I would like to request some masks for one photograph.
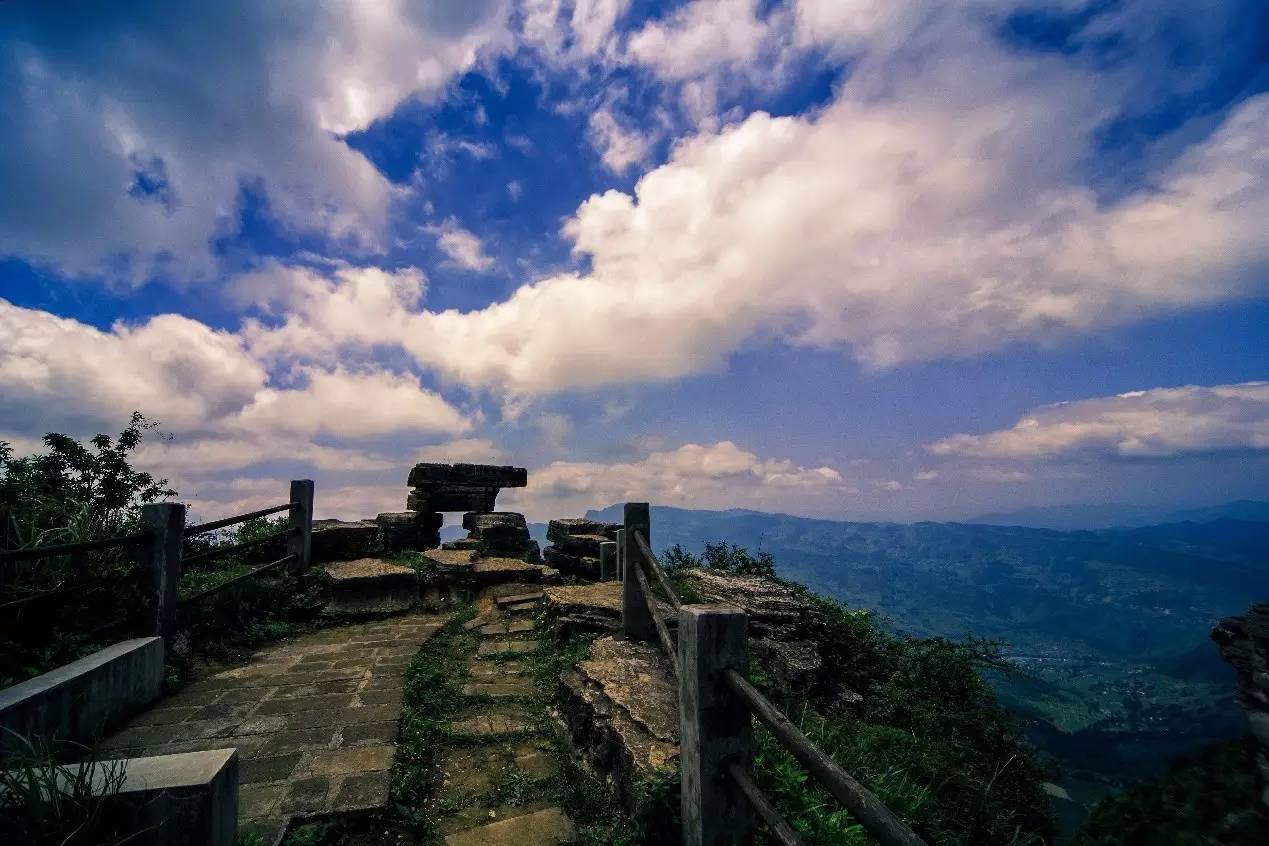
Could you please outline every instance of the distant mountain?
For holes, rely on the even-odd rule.
[[[1224,518],[1252,521],[1269,522],[1269,502],[1241,500],[1220,505],[1194,509],[1177,510],[1163,506],[1146,506],[1127,504],[1075,504],[1026,508],[980,515],[967,522],[979,524],[1019,526],[1060,530],[1089,530],[1122,527],[1138,527],[1158,524],[1190,521],[1203,522]]]
[[[781,575],[855,607],[884,614],[894,630],[959,638],[970,634],[1007,641],[1006,653],[1026,675],[994,680],[1004,702],[1032,723],[1034,739],[1091,780],[1125,779],[1160,770],[1167,758],[1246,728],[1233,702],[1229,674],[1206,639],[1217,618],[1242,611],[1253,601],[1269,598],[1269,526],[1227,518],[1122,529],[1079,531],[958,523],[850,523],[740,510],[713,512],[653,506],[651,518],[653,548],[659,551],[676,544],[698,552],[706,542],[724,541],[772,553]],[[622,509],[614,506],[586,516],[619,521]]]

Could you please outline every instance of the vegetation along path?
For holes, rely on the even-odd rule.
[[[387,804],[402,707],[403,673],[417,651],[443,624],[445,616],[414,614],[324,630],[256,652],[248,663],[196,681],[133,720],[104,744],[110,755],[143,756],[232,747],[239,749],[241,784],[239,812],[243,830],[257,833],[256,842],[274,843],[295,815],[380,808]]]

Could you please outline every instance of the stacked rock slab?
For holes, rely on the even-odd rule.
[[[546,563],[566,574],[589,580],[598,580],[600,573],[599,564],[600,544],[607,541],[615,541],[622,524],[601,522],[583,518],[573,518],[549,521],[547,537],[551,544],[542,552]]]
[[[408,478],[408,483],[412,489],[407,501],[407,508],[412,511],[437,513],[442,512],[490,512],[494,510],[497,495],[503,487],[524,487],[527,483],[527,470],[523,468],[490,465],[421,463],[414,466]]]
[[[515,558],[536,563],[542,560],[538,543],[531,539],[527,523],[522,514],[509,512],[498,512],[480,513],[472,512],[464,515],[463,526],[469,533],[467,541],[474,542],[475,551],[483,557],[496,557]]]
[[[1244,615],[1221,619],[1211,634],[1226,661],[1235,668],[1237,679],[1237,700],[1247,714],[1251,731],[1257,746],[1256,762],[1261,776],[1261,802],[1269,807],[1269,602],[1255,603]]]

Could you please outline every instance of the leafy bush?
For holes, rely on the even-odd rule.
[[[51,745],[18,737],[18,748],[6,754],[4,765],[0,770],[0,842],[36,846],[98,846],[123,843],[137,833],[119,807],[111,808],[108,801],[119,792],[125,779],[124,766],[120,761],[101,762],[91,751],[79,764],[59,766],[55,752]]]
[[[665,551],[661,559],[667,572],[693,568],[711,569],[741,576],[753,576],[774,579],[776,575],[774,557],[769,553],[760,549],[755,556],[747,550],[734,544],[722,542],[717,544],[705,543],[703,555],[698,556],[685,550],[677,544]]]
[[[98,435],[84,444],[64,434],[50,433],[43,438],[47,452],[16,458],[9,444],[0,442],[0,549],[11,550],[115,537],[138,531],[142,505],[177,496],[165,481],[130,465],[135,451],[158,425],[136,412],[118,437]],[[152,599],[134,547],[0,564],[0,664],[0,686],[6,686],[74,660],[121,638],[148,632],[146,618]],[[178,678],[195,658],[223,658],[229,649],[288,634],[318,611],[322,577],[319,570],[296,574],[280,570],[242,583],[180,609],[183,649],[168,657]],[[185,563],[177,592],[182,601],[284,555],[284,542],[278,542]],[[210,535],[191,538],[185,547],[189,556],[263,537],[285,528],[286,519],[256,519]]]
[[[136,412],[119,436],[97,435],[85,445],[63,434],[51,433],[44,437],[46,453],[16,458],[9,444],[0,442],[0,549],[11,550],[113,537],[138,530],[141,505],[176,495],[165,480],[131,468],[129,458],[155,424]],[[135,629],[148,603],[131,549],[113,549],[83,554],[0,564],[0,673],[0,685],[6,685],[77,658]]]

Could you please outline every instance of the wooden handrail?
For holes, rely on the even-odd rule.
[[[781,815],[774,805],[752,779],[744,767],[734,763],[728,767],[728,773],[737,784],[750,803],[766,823],[775,839],[785,846],[802,846],[803,841]]]
[[[215,521],[187,526],[184,533],[185,539],[249,520],[292,509],[293,503],[288,503],[244,514]]]
[[[857,818],[868,832],[884,846],[925,846],[924,841],[918,836],[871,792],[847,773],[811,741],[778,709],[744,677],[733,669],[728,669],[723,676],[730,689],[745,702],[751,711],[820,784]]]
[[[295,555],[287,555],[280,559],[261,566],[250,571],[239,575],[184,599],[178,604],[187,606],[224,590],[234,585],[257,576],[265,572],[276,568],[293,560]]]
[[[183,565],[224,555],[258,546],[274,541],[285,539],[295,534],[296,530],[292,528],[225,547],[218,547],[196,554],[181,557]]]
[[[94,540],[6,551],[0,551],[0,561],[11,561],[28,560],[74,554],[140,543],[147,537],[143,530],[125,535]]]
[[[652,552],[645,537],[641,532],[635,531],[634,538],[645,559],[666,595],[668,601],[676,612],[681,609],[681,603],[668,578],[656,557]]]
[[[635,567],[635,574],[642,588],[643,596],[654,624],[663,650],[670,663],[672,671],[676,678],[680,675],[677,648],[670,636],[665,622],[657,612],[655,605],[655,599],[651,591],[649,582],[641,567]]]

